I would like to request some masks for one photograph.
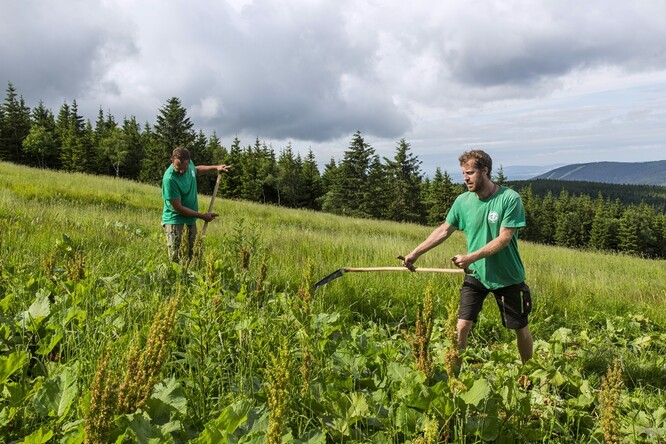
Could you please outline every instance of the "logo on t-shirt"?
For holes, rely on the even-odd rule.
[[[491,211],[488,215],[488,219],[489,223],[497,223],[499,219],[499,216],[497,212],[493,211]]]

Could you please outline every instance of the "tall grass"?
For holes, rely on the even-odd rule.
[[[130,432],[184,442],[200,435],[202,443],[224,430],[254,431],[257,441],[270,422],[274,442],[284,433],[337,441],[379,427],[389,443],[421,433],[426,442],[434,441],[439,426],[440,436],[477,437],[472,421],[503,418],[483,428],[490,438],[502,427],[518,436],[546,442],[547,437],[566,437],[572,443],[581,435],[595,443],[604,436],[590,417],[598,415],[590,384],[598,384],[614,355],[623,356],[624,398],[643,413],[655,410],[666,383],[662,372],[666,322],[666,278],[662,261],[520,243],[534,302],[532,329],[535,339],[535,358],[523,367],[516,355],[513,334],[503,328],[491,297],[475,328],[458,379],[453,327],[461,276],[413,273],[349,273],[312,293],[311,283],[343,266],[399,265],[396,255],[407,253],[430,233],[431,227],[342,217],[217,198],[214,210],[222,216],[209,225],[199,264],[183,266],[169,262],[160,222],[162,203],[158,187],[109,178],[40,170],[0,163],[0,370],[0,429],[16,440],[31,433],[33,442],[45,438],[46,427],[55,426],[58,438],[80,438],[106,404],[98,402],[118,384],[102,384],[126,370],[126,362],[141,362],[150,376],[142,387],[154,386],[149,400],[143,390],[139,411],[121,415],[110,413],[99,425],[100,436]],[[459,233],[418,261],[418,267],[447,267],[453,254],[465,252],[464,235]],[[151,363],[160,359],[140,359],[135,345],[159,336],[172,346],[170,359],[152,369]],[[160,308],[177,295],[180,302],[169,317],[169,335],[159,333]],[[422,334],[422,365],[431,381],[413,360],[406,337]],[[271,360],[277,349],[294,359],[289,369],[279,366],[287,359]],[[641,423],[661,428],[661,410]],[[629,436],[625,417],[618,433]],[[210,197],[200,195],[200,206],[206,209]],[[290,399],[269,397],[289,390]],[[337,418],[329,423],[319,422],[323,414]],[[156,384],[157,374],[170,376]],[[639,396],[627,397],[625,391],[635,391]],[[385,416],[391,410],[400,420]]]
[[[87,254],[86,266],[111,277],[118,270],[166,262],[165,245],[160,225],[162,202],[159,188],[118,179],[34,169],[3,163],[0,181],[0,213],[5,241],[3,256],[6,262],[22,261],[27,255],[36,270],[41,256],[45,256],[65,234]],[[431,227],[372,220],[351,219],[324,213],[275,207],[240,201],[217,199],[214,210],[222,215],[209,225],[205,242],[205,252],[216,252],[242,226],[245,231],[253,232],[259,240],[253,260],[267,260],[268,280],[282,288],[296,290],[302,273],[308,261],[312,261],[314,277],[324,276],[343,266],[366,266],[399,265],[396,255],[407,253],[430,233]],[[520,247],[527,274],[527,281],[535,296],[534,318],[554,316],[572,323],[581,322],[598,312],[617,313],[632,312],[645,314],[661,326],[666,325],[666,261],[595,252],[580,251],[521,242]],[[395,273],[377,273],[349,274],[317,290],[316,297],[323,306],[346,307],[363,316],[398,321],[412,309],[431,282],[443,301],[458,292],[460,276]],[[424,267],[449,267],[451,255],[465,251],[464,235],[456,233],[452,238],[420,259],[417,265]],[[201,195],[200,208],[206,208],[210,197]],[[435,310],[444,310],[436,301]]]

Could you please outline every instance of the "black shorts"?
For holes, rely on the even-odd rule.
[[[532,307],[531,296],[529,287],[523,282],[519,284],[492,290],[501,314],[502,324],[509,329],[519,329],[528,325],[528,316]],[[492,291],[485,288],[482,283],[472,276],[466,276],[462,287],[460,291],[461,296],[458,317],[460,319],[476,322],[486,296]]]

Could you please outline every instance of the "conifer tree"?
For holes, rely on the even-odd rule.
[[[494,175],[493,182],[494,182],[499,185],[505,185],[509,181],[504,173],[503,167],[504,166],[500,165],[495,176]]]
[[[208,144],[208,140],[202,130],[199,130],[195,135],[194,139],[189,149],[190,149],[192,161],[195,165],[210,165],[214,163],[207,149]],[[199,193],[208,195],[212,194],[213,189],[217,178],[217,174],[203,174],[201,175],[197,175],[197,184]]]
[[[374,195],[377,185],[377,179],[380,175],[378,169],[378,157],[372,147],[366,143],[359,130],[357,131],[344,155],[325,198],[323,207],[324,211],[358,217],[376,217],[374,213],[377,206],[377,201],[381,196]],[[370,199],[376,199],[372,203]]]
[[[93,141],[86,141],[86,126],[83,117],[78,114],[78,107],[75,99],[70,107],[63,105],[58,120],[65,122],[66,126],[58,131],[61,143],[60,152],[60,157],[63,169],[67,171],[85,172],[88,171],[88,162],[90,158],[89,147]],[[69,112],[67,117],[61,116],[65,112]]]
[[[538,198],[532,193],[532,189],[531,184],[526,187],[522,188],[519,193],[525,210],[526,226],[520,229],[520,235],[521,239],[538,242],[540,237],[540,226],[538,222],[539,206]]]
[[[299,207],[302,207],[315,210],[321,209],[320,198],[323,194],[323,186],[321,177],[314,154],[311,148],[310,148],[303,162],[302,175],[303,191],[302,198],[302,202],[299,203]]]
[[[302,200],[301,195],[303,187],[302,164],[302,160],[299,155],[295,156],[290,143],[280,153],[277,162],[277,187],[279,194],[279,199],[278,204],[294,208],[298,207],[299,202]]]
[[[243,155],[238,137],[235,137],[232,142],[230,149],[224,159],[224,163],[230,167],[228,172],[222,175],[219,191],[220,195],[229,198],[240,198],[242,190],[243,159]]]
[[[639,237],[639,212],[635,206],[629,206],[623,213],[620,219],[619,228],[619,239],[618,246],[619,250],[626,253],[635,255],[640,253],[641,249]]]
[[[22,96],[18,96],[16,90],[11,82],[9,82],[6,90],[7,94],[4,102],[0,107],[1,111],[0,128],[0,160],[3,160],[18,163],[24,163],[26,161],[23,150],[23,141],[27,136],[30,130],[31,121],[30,118],[30,110],[26,105]]]
[[[426,200],[427,204],[427,218],[426,222],[430,225],[438,225],[442,223],[456,198],[460,192],[453,183],[451,177],[445,169],[444,173],[439,167],[437,167],[428,191],[428,196]]]
[[[23,150],[29,158],[29,164],[37,166],[41,168],[50,168],[54,169],[59,168],[57,144],[55,129],[55,120],[52,112],[45,107],[41,100],[36,108],[33,109],[31,117],[31,128],[29,134],[23,142]]]
[[[540,229],[540,242],[547,244],[555,244],[555,235],[558,216],[557,215],[557,202],[551,191],[548,191],[542,201],[538,212],[535,217]]]
[[[193,124],[187,115],[187,110],[181,105],[181,101],[177,97],[173,97],[160,109],[154,129],[155,137],[158,144],[162,145],[167,162],[174,148],[181,146],[190,149],[195,139],[195,133],[193,129]]]
[[[157,118],[157,122],[153,128],[153,139],[149,145],[145,146],[145,155],[141,174],[142,180],[155,184],[160,183],[165,169],[169,166],[172,150],[180,146],[190,149],[195,139],[195,134],[193,130],[193,124],[187,116],[187,112],[177,97],[173,97],[161,108]]]
[[[241,166],[242,170],[241,181],[241,191],[240,196],[242,199],[256,202],[260,200],[262,193],[262,188],[261,186],[263,178],[259,177],[259,159],[261,155],[261,142],[257,136],[254,146],[249,145],[243,150]]]
[[[204,134],[200,131],[194,144],[192,157],[196,160],[195,164],[208,165],[215,165],[223,162],[223,158],[226,152],[220,143],[220,141],[215,132],[210,138],[206,138]],[[207,174],[205,175],[198,175],[197,179],[200,192],[211,195],[218,175]],[[195,158],[195,153],[197,154]]]
[[[422,222],[426,219],[420,197],[422,177],[420,167],[421,161],[410,152],[410,145],[404,138],[398,142],[395,155],[393,160],[385,158],[388,186],[387,190],[389,199],[386,214],[387,218],[394,221],[409,222]]]
[[[321,177],[322,181],[322,195],[319,199],[319,206],[323,211],[332,212],[337,208],[340,208],[342,204],[340,201],[340,194],[336,191],[340,185],[338,185],[340,174],[339,168],[334,158],[331,158],[328,164],[325,165],[323,173]]]
[[[140,131],[140,127],[133,115],[130,119],[124,117],[122,125],[122,130],[124,134],[124,138],[128,152],[126,163],[124,167],[124,173],[121,171],[121,176],[134,180],[138,180],[140,176],[141,164],[144,154],[144,138]]]
[[[360,205],[356,213],[362,217],[366,217],[378,219],[382,219],[386,217],[386,210],[390,201],[391,195],[387,193],[388,185],[387,175],[385,166],[380,161],[379,156],[373,155],[371,159],[366,185],[361,191],[361,196]]]
[[[588,244],[590,248],[604,251],[617,250],[617,233],[619,221],[613,212],[611,204],[604,200],[603,196],[599,193],[594,204],[594,214],[590,230],[589,242]]]

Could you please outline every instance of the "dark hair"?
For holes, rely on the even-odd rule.
[[[171,158],[172,160],[177,159],[182,160],[180,161],[190,160],[190,154],[189,150],[183,147],[178,147],[173,150]]]
[[[470,160],[474,160],[476,168],[480,170],[484,168],[488,168],[488,177],[491,177],[492,165],[492,159],[487,153],[482,150],[472,150],[464,152],[459,158],[459,161],[461,166],[468,162]]]

